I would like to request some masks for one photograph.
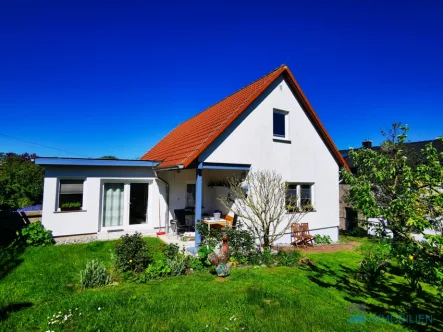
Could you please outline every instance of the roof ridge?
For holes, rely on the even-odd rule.
[[[230,113],[228,117],[226,117],[224,121],[207,136],[199,145],[199,146],[194,149],[187,157],[182,160],[182,164],[187,160],[206,143],[208,139],[209,139],[228,121],[233,115],[237,113],[240,108],[251,99],[260,88],[261,87],[257,87],[252,94],[250,94],[246,100],[235,109],[235,111]],[[270,75],[283,68],[287,69],[286,65],[283,65],[262,76],[256,80],[240,89],[216,103],[199,113],[199,114],[216,105],[242,90],[252,85]],[[269,76],[264,82],[264,85],[270,78]]]

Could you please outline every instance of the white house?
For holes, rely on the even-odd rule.
[[[225,179],[234,175],[244,174],[250,170],[267,169],[278,171],[290,185],[291,191],[301,194],[303,199],[311,201],[315,209],[304,216],[313,234],[330,235],[335,242],[338,238],[339,216],[339,167],[348,167],[287,66],[282,66],[179,125],[173,130],[139,160],[70,159],[60,158],[37,158],[35,163],[46,166],[42,223],[57,236],[97,233],[99,238],[114,238],[126,232],[140,231],[145,234],[154,234],[160,228],[168,230],[170,220],[174,218],[174,209],[186,209],[190,221],[200,220],[203,214],[219,210],[224,214],[230,214],[216,199],[221,195],[227,195],[227,188],[218,185]],[[289,235],[279,241],[283,243],[290,243]]]

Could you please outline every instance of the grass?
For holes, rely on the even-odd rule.
[[[314,264],[310,266],[261,268],[250,267],[233,269],[231,277],[222,279],[205,272],[153,281],[146,284],[122,283],[115,286],[82,291],[79,287],[79,271],[84,268],[87,260],[98,258],[110,267],[110,251],[114,246],[114,242],[96,242],[87,244],[69,245],[27,249],[23,255],[21,264],[0,281],[0,330],[7,331],[156,331],[160,330],[177,331],[257,331],[285,331],[290,330],[313,331],[390,331],[425,328],[436,331],[442,328],[441,305],[432,290],[425,286],[424,295],[420,298],[410,297],[403,278],[390,274],[385,285],[376,290],[368,290],[355,279],[355,271],[361,258],[357,251],[349,251],[308,255]],[[415,321],[417,314],[432,315],[432,322],[426,326],[414,324],[394,324],[376,316],[381,314],[386,315],[410,314]],[[70,308],[73,315],[64,325],[48,326],[48,318],[59,312],[68,313]],[[156,238],[148,238],[148,245],[159,255],[161,244]],[[365,315],[366,323],[348,323],[348,319],[355,315]]]

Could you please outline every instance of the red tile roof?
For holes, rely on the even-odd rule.
[[[166,168],[181,165],[185,167],[189,166],[204,150],[209,145],[279,76],[283,74],[292,88],[302,106],[333,155],[339,166],[347,167],[346,163],[339,152],[306,98],[292,74],[285,64],[224,99],[200,113],[179,125],[159,142],[140,159],[145,160],[157,160],[162,162],[156,168]]]

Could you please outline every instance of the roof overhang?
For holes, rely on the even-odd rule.
[[[39,165],[52,166],[89,166],[112,167],[153,167],[157,166],[160,162],[156,161],[144,160],[134,160],[112,159],[103,159],[81,158],[66,158],[44,157],[37,157],[35,160],[35,164]]]
[[[201,168],[204,169],[228,170],[249,171],[251,169],[251,165],[245,164],[241,164],[221,163],[215,163],[203,162]]]

